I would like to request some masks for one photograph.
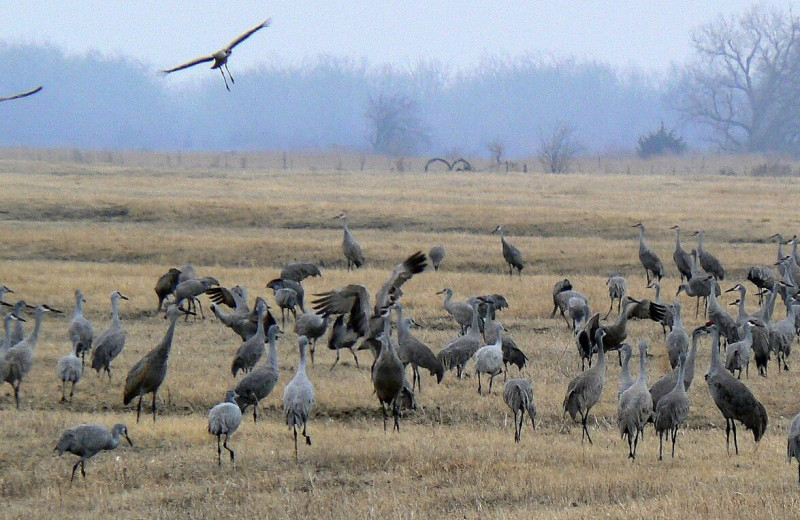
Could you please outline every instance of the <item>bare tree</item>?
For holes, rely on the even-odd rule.
[[[407,95],[379,93],[376,97],[370,98],[366,116],[369,124],[370,138],[370,144],[376,152],[394,156],[399,156],[414,153],[419,147],[429,143],[429,132],[419,115],[419,108],[417,103]]]
[[[688,118],[707,126],[711,132],[710,139],[723,150],[741,152],[766,151],[788,152],[796,155],[800,154],[800,18],[790,11],[770,10],[756,4],[740,18],[720,17],[716,21],[702,25],[693,32],[692,41],[697,57],[682,73],[677,108]]]
[[[500,140],[496,140],[487,144],[487,148],[489,152],[491,160],[494,165],[501,165],[504,159],[505,151],[505,146]]]
[[[570,162],[581,149],[575,139],[573,130],[568,124],[558,124],[552,134],[541,139],[538,154],[539,159],[545,170],[551,173],[565,173],[569,170]]]

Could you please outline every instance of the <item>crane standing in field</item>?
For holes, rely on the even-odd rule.
[[[602,328],[598,328],[595,334],[595,341],[598,346],[598,360],[595,365],[577,376],[569,383],[566,395],[563,402],[563,409],[565,413],[569,413],[574,422],[580,414],[582,426],[582,439],[587,438],[590,444],[593,444],[587,428],[588,415],[591,409],[599,400],[604,387],[606,367],[606,357],[603,345],[603,338],[606,334]]]
[[[76,346],[77,350],[76,354],[80,356],[83,364],[86,352],[91,352],[93,340],[93,327],[91,322],[83,316],[83,305],[86,301],[81,290],[76,290],[75,295],[76,303],[72,319],[69,326],[68,334],[71,342],[77,338],[78,342]]]
[[[365,262],[365,258],[361,247],[349,230],[347,217],[344,212],[333,218],[342,220],[343,224],[343,232],[342,251],[348,263],[348,271],[354,268],[360,268]]]
[[[512,379],[507,381],[504,388],[503,397],[504,401],[512,411],[514,415],[515,430],[514,439],[516,443],[520,442],[525,413],[527,412],[531,420],[532,428],[535,431],[535,418],[537,414],[537,410],[535,405],[532,384],[526,379]],[[519,421],[517,418],[519,414]]]
[[[524,267],[522,253],[513,245],[508,242],[505,237],[505,233],[501,225],[498,225],[492,233],[499,233],[501,237],[502,251],[503,256],[506,262],[509,266],[509,275],[513,277],[513,271],[516,267],[519,276],[521,276],[521,271]]]
[[[268,19],[239,36],[224,48],[210,55],[200,57],[172,68],[160,71],[166,74],[191,67],[197,64],[214,61],[210,69],[219,69],[222,75],[227,90],[231,91],[223,70],[223,65],[231,80],[231,84],[235,83],[227,64],[233,49],[235,47],[251,36],[255,32],[270,25],[272,20]]]
[[[126,332],[122,327],[119,317],[119,312],[118,308],[120,299],[128,300],[128,297],[122,294],[118,291],[113,291],[110,296],[112,311],[112,321],[110,327],[100,334],[95,342],[95,348],[92,355],[91,366],[99,374],[101,370],[105,370],[108,375],[109,383],[111,380],[110,363],[119,355],[125,346],[126,336]]]
[[[295,453],[295,459],[298,459],[298,430],[302,425],[302,433],[308,446],[312,444],[311,437],[307,433],[307,426],[310,414],[315,403],[314,387],[308,378],[306,372],[306,350],[308,342],[306,336],[300,336],[298,342],[300,357],[300,362],[295,375],[286,386],[283,395],[283,411],[287,425],[292,429],[294,437]]]
[[[676,231],[676,242],[675,249],[673,253],[673,259],[680,274],[681,282],[685,280],[688,281],[692,277],[691,268],[691,262],[692,262],[690,254],[682,248],[680,235],[681,227],[676,225],[669,228]]]
[[[211,409],[208,416],[208,432],[217,437],[218,459],[218,466],[221,467],[221,457],[222,447],[228,450],[232,464],[235,466],[235,453],[228,445],[229,438],[238,428],[242,420],[242,414],[240,409],[236,402],[237,395],[235,390],[230,390],[226,393],[224,402],[218,404]],[[221,448],[220,441],[223,434],[226,438]]]
[[[659,281],[662,279],[664,272],[663,265],[658,255],[645,243],[645,227],[643,223],[640,222],[635,225],[630,227],[636,227],[640,229],[639,238],[639,259],[646,272],[647,284],[651,284],[651,275]]]

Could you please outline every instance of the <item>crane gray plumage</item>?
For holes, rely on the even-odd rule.
[[[314,362],[314,358],[316,341],[324,335],[328,328],[329,316],[321,316],[315,313],[305,312],[302,315],[296,318],[295,323],[294,331],[298,336],[303,335],[309,340],[310,349],[309,350],[311,361],[313,367]]]
[[[490,345],[485,345],[476,351],[473,356],[475,360],[475,370],[478,380],[478,392],[481,396],[482,385],[481,387],[481,373],[486,374],[490,376],[489,387],[489,394],[491,394],[493,379],[503,371],[502,338],[502,325],[499,323],[495,323],[496,339],[494,343]]]
[[[679,362],[679,358],[680,354],[688,351],[689,347],[689,336],[682,324],[681,312],[682,308],[680,302],[676,301],[673,305],[673,327],[666,339],[666,348],[671,369],[675,369]]]
[[[660,322],[662,326],[662,330],[665,336],[667,335],[667,327],[671,331],[674,326],[674,303],[668,303],[661,300],[661,286],[659,282],[653,282],[647,287],[654,289],[655,295],[653,303],[663,306],[664,310],[664,315]]]
[[[44,313],[49,312],[55,312],[60,314],[62,312],[43,304],[36,307],[35,316],[35,323],[31,332],[25,338],[8,349],[0,359],[0,375],[4,375],[3,380],[13,386],[16,408],[19,409],[19,391],[21,383],[25,377],[33,367],[35,349],[38,342],[38,338]]]
[[[445,257],[445,251],[444,246],[438,245],[432,247],[429,251],[428,256],[435,271],[438,271],[439,267],[441,263]]]
[[[514,414],[514,423],[515,427],[514,438],[515,442],[520,442],[525,413],[527,412],[530,418],[533,430],[535,430],[535,419],[537,412],[532,385],[527,379],[522,379],[518,378],[509,380],[506,382],[503,393],[503,397],[504,401]]]
[[[504,371],[504,381],[507,380],[508,364],[516,365],[520,372],[525,367],[528,359],[524,352],[520,349],[512,338],[503,333],[500,338],[502,342],[502,348]],[[488,313],[484,315],[485,322],[484,335],[485,344],[490,345],[496,342],[498,337],[497,330],[494,324],[494,318]]]
[[[673,259],[680,274],[681,282],[691,279],[691,256],[682,248],[680,235],[681,227],[676,225],[669,228],[676,231],[676,245],[673,254]]]
[[[123,328],[119,316],[119,310],[118,308],[120,299],[128,300],[128,297],[117,291],[113,291],[110,296],[112,312],[112,320],[110,325],[106,330],[101,333],[95,341],[95,347],[92,355],[91,366],[99,374],[101,370],[105,370],[111,382],[111,377],[110,364],[121,352],[124,348],[126,339],[126,332]]]
[[[349,349],[353,355],[357,369],[359,366],[358,358],[353,348],[358,341],[359,337],[355,331],[345,325],[344,315],[339,315],[334,322],[331,329],[331,334],[329,335],[328,348],[336,351],[336,358],[330,369],[332,371],[340,360],[340,351],[343,349]]]
[[[9,346],[13,346],[23,340],[25,336],[24,331],[24,326],[21,324],[26,320],[17,320],[13,322],[12,331],[9,342]],[[25,308],[30,306],[23,300],[18,300],[13,307],[13,312],[15,316],[22,317]]]
[[[568,289],[555,294],[554,295],[554,310],[550,317],[554,317],[557,309],[559,311],[568,328],[575,329],[575,321],[573,318],[573,323],[570,323],[567,317],[567,313],[572,317],[570,313],[570,301],[575,299],[584,301],[582,305],[585,309],[590,309],[587,314],[591,315],[591,311],[589,301],[587,297],[581,293],[572,289]],[[577,301],[573,301],[572,306],[576,309],[580,308],[581,304]]]
[[[267,311],[265,302],[262,299],[257,305],[258,321],[256,333],[242,344],[237,351],[232,362],[231,369],[234,378],[240,370],[244,373],[251,371],[255,366],[263,355],[265,349],[266,335],[264,325],[264,317]]]
[[[66,452],[79,456],[80,460],[72,468],[71,483],[74,479],[75,472],[80,465],[82,477],[85,479],[85,461],[102,451],[107,451],[116,449],[120,442],[121,438],[125,438],[132,448],[133,444],[128,434],[127,427],[123,424],[116,424],[110,431],[107,427],[96,424],[81,424],[68,429],[63,432],[54,450],[62,455]]]
[[[257,297],[254,308],[252,310],[247,303],[247,292],[245,288],[239,286],[235,286],[229,290],[223,287],[213,287],[205,291],[212,301],[211,309],[217,319],[236,333],[244,342],[257,332],[259,318],[257,310],[260,301],[264,301],[267,309],[267,313],[263,320],[264,329],[268,331],[271,325],[276,324],[276,320],[270,311],[270,307],[261,297]],[[224,313],[219,308],[220,303],[234,309],[233,313]]]
[[[789,303],[787,306],[787,316],[773,324],[768,325],[769,335],[770,350],[776,353],[778,367],[778,371],[783,370],[788,371],[789,367],[786,361],[791,352],[791,347],[797,335],[797,330],[796,325],[799,306]],[[779,286],[784,282],[779,282]],[[795,302],[792,298],[790,302]]]
[[[306,311],[304,304],[304,297],[305,293],[301,282],[296,281],[289,279],[284,279],[278,278],[270,281],[267,285],[267,287],[273,289],[274,293],[281,289],[292,289],[296,294],[296,302],[295,306],[299,307],[301,311],[305,313]],[[276,300],[278,299],[277,293],[275,294]],[[286,305],[289,305],[288,301]]]
[[[616,299],[618,303],[618,312],[619,314],[623,298],[627,292],[627,283],[624,277],[616,274],[611,274],[606,282],[608,288],[609,296],[611,301],[609,309],[604,319],[607,319],[613,308],[613,303]]]
[[[442,364],[445,370],[457,369],[457,377],[460,379],[467,363],[478,349],[483,345],[483,342],[478,325],[478,314],[476,309],[472,309],[473,314],[472,323],[467,334],[459,336],[451,341],[437,354],[437,358]]]
[[[167,297],[173,294],[179,282],[179,278],[181,274],[180,270],[176,268],[170,268],[168,272],[162,275],[158,280],[154,288],[154,290],[159,300],[156,312],[161,312],[163,304]]]
[[[312,302],[315,310],[322,316],[348,314],[347,326],[351,329],[360,337],[373,338],[382,331],[385,317],[383,310],[397,301],[402,295],[401,286],[416,274],[424,271],[426,265],[426,257],[421,251],[417,251],[395,267],[388,279],[376,293],[374,307],[371,306],[369,291],[362,285],[354,284],[335,290],[317,294],[317,299]]]
[[[382,410],[385,433],[387,425],[387,406],[391,407],[394,420],[393,430],[400,432],[399,422],[400,414],[397,398],[403,387],[405,379],[405,369],[391,340],[391,321],[387,318],[384,323],[384,330],[380,340],[381,349],[372,367],[371,376],[372,382]]]
[[[199,307],[201,316],[204,320],[204,315],[201,302],[197,297],[203,294],[212,287],[220,285],[218,280],[209,276],[208,277],[188,279],[179,283],[175,289],[174,294],[174,298],[171,303],[179,307],[184,300],[188,300],[190,309],[196,303]],[[187,312],[186,318],[187,320],[189,315]]]
[[[365,258],[361,247],[350,231],[348,225],[348,221],[345,213],[343,213],[333,218],[341,219],[343,223],[343,232],[342,251],[348,263],[348,272],[355,266],[355,268],[360,268],[365,262]]]
[[[17,317],[13,311],[6,314],[4,318],[4,329],[5,333],[3,338],[0,342],[0,359],[4,354],[12,345],[11,340],[14,327],[13,322],[17,320],[24,321],[24,318]],[[2,383],[2,378],[0,378],[0,383]]]
[[[86,301],[81,290],[75,290],[75,297],[76,302],[73,316],[68,329],[68,336],[71,343],[77,337],[78,341],[77,348],[77,353],[81,358],[83,364],[86,353],[92,351],[93,341],[93,327],[91,322],[83,316],[83,305]]]
[[[659,400],[655,410],[654,426],[659,437],[659,460],[663,460],[662,452],[663,448],[663,439],[666,434],[667,440],[672,439],[672,455],[674,459],[674,451],[677,438],[677,430],[688,418],[690,407],[690,402],[684,385],[685,370],[687,358],[686,354],[681,354],[678,371],[678,375],[673,389]]]
[[[137,412],[137,423],[139,422],[142,400],[142,396],[152,392],[152,407],[153,419],[155,423],[157,412],[156,400],[157,393],[167,374],[168,361],[173,342],[174,332],[177,319],[184,311],[173,304],[167,307],[166,317],[169,321],[167,330],[161,341],[129,370],[125,383],[123,397],[123,404],[128,405],[134,398],[138,397]]]
[[[591,314],[591,309],[586,298],[582,296],[573,296],[569,298],[567,306],[568,306],[568,312],[572,321],[572,326],[573,334],[577,334],[580,328],[586,324]]]
[[[667,311],[665,304],[658,304],[650,300],[645,298],[638,300],[630,296],[623,297],[623,307],[626,311],[628,319],[645,319],[654,321],[662,325],[663,329]]]
[[[698,246],[697,251],[700,265],[704,271],[713,275],[716,279],[721,281],[724,280],[724,269],[720,261],[711,253],[705,250],[704,245],[704,234],[702,230],[698,230],[693,234],[698,237]]]
[[[319,267],[312,263],[306,262],[294,262],[286,265],[281,271],[280,278],[286,280],[292,280],[297,282],[301,282],[309,277],[313,277],[322,276]]]
[[[680,284],[676,293],[676,298],[683,290],[688,296],[696,298],[696,312],[695,317],[699,315],[700,297],[706,300],[713,289],[718,297],[722,293],[713,276],[704,272],[697,266],[696,257],[696,250],[692,249],[693,263],[692,278],[687,282]],[[704,313],[706,312],[707,306],[704,301]]]
[[[652,419],[654,412],[652,397],[647,387],[646,357],[647,353],[647,343],[643,340],[639,344],[640,356],[640,371],[636,382],[619,395],[617,420],[620,433],[623,438],[627,437],[629,446],[629,458],[635,459],[639,436],[643,436],[643,432],[646,425]]]
[[[759,304],[762,304],[762,291],[766,289],[772,291],[778,280],[773,266],[759,265],[754,265],[749,268],[746,276],[747,280],[754,284],[759,291],[757,291],[759,298]]]
[[[709,332],[708,327],[697,327],[692,332],[692,343],[688,352],[684,376],[684,386],[687,393],[693,381],[695,369],[696,356],[699,338]],[[678,378],[679,372],[679,362],[674,369],[656,381],[650,389],[650,393],[655,407],[662,398],[673,389]]]
[[[707,306],[707,313],[709,320],[715,323],[718,327],[722,335],[726,340],[727,344],[740,341],[738,325],[735,320],[719,303],[716,296],[715,291],[710,291]]]
[[[705,378],[712,398],[726,420],[726,448],[729,453],[730,434],[732,430],[736,454],[738,455],[738,445],[735,422],[739,421],[748,429],[753,431],[756,449],[765,432],[768,422],[768,417],[765,408],[756,398],[747,386],[727,372],[723,366],[719,356],[719,329],[712,324],[712,342],[711,363]]]
[[[242,421],[242,413],[236,401],[237,395],[236,390],[227,390],[224,401],[216,405],[209,411],[208,418],[208,432],[217,437],[218,459],[218,466],[221,467],[221,454],[223,446],[229,453],[232,464],[235,466],[235,452],[228,445],[231,436],[238,428]],[[220,443],[222,435],[226,436],[221,448]]]
[[[275,324],[270,326],[267,333],[269,346],[269,350],[266,362],[257,366],[243,377],[237,384],[235,388],[237,395],[236,400],[243,414],[249,406],[253,405],[253,418],[256,423],[259,403],[272,392],[279,378],[279,371],[277,347],[277,337],[280,332],[279,327]]]
[[[790,463],[793,456],[798,462],[798,482],[800,485],[800,414],[797,414],[790,425],[787,442],[787,456]]]
[[[624,343],[619,350],[622,364],[618,389],[618,400],[624,391],[631,387],[635,382],[630,372],[629,363],[632,356],[632,348],[628,343]]]
[[[74,392],[75,386],[81,379],[83,374],[83,365],[78,355],[78,351],[80,343],[80,338],[76,335],[73,339],[73,347],[70,353],[60,358],[57,363],[56,371],[59,378],[62,382],[62,395],[61,402],[67,402],[66,393],[66,387],[67,383],[71,383],[71,388],[69,398],[69,402],[71,405]]]
[[[588,415],[591,409],[600,399],[605,382],[606,361],[605,350],[603,345],[605,333],[602,329],[598,329],[595,334],[594,340],[598,346],[598,362],[592,367],[578,375],[570,382],[562,405],[564,412],[569,414],[574,421],[580,414],[582,426],[582,443],[585,436],[593,444],[587,428]]]
[[[505,237],[505,233],[501,225],[498,225],[492,233],[499,233],[501,237],[502,250],[503,258],[509,266],[509,275],[513,277],[513,271],[516,267],[519,276],[521,276],[521,271],[524,267],[524,262],[522,253],[514,246],[507,241]]]
[[[753,341],[753,334],[752,330],[756,325],[748,320],[745,324],[745,333],[742,340],[728,344],[726,350],[726,355],[725,366],[733,375],[737,369],[739,371],[737,379],[741,379],[743,369],[749,380],[749,367],[751,356]]]
[[[554,307],[551,313],[550,317],[554,319],[556,311],[560,309],[563,317],[564,313],[567,309],[566,304],[569,298],[564,299],[559,297],[560,294],[567,291],[572,291],[573,287],[570,281],[566,278],[555,283],[552,292]]]
[[[232,84],[235,82],[228,68],[228,60],[234,48],[253,34],[261,29],[269,26],[272,20],[268,19],[262,23],[247,31],[229,43],[226,47],[207,56],[203,56],[177,66],[167,69],[161,70],[162,73],[166,74],[185,69],[201,63],[212,62],[211,69],[219,69],[222,75],[227,90],[231,91],[223,71],[223,67],[227,72]]]
[[[631,227],[638,227],[640,231],[639,236],[639,259],[646,272],[647,284],[650,284],[651,280],[651,274],[660,281],[662,279],[664,272],[663,265],[658,255],[652,249],[648,247],[645,241],[645,226],[641,222]]]
[[[428,346],[411,333],[409,326],[412,320],[403,316],[403,310],[402,305],[398,304],[394,306],[397,313],[397,354],[404,366],[411,364],[412,370],[412,392],[416,386],[421,393],[421,377],[419,373],[419,367],[428,369],[431,375],[435,376],[437,380],[437,384],[441,383],[444,373],[444,368],[440,360],[439,361]]]
[[[186,264],[180,268],[180,272],[178,276],[178,283],[181,283],[185,281],[197,279],[196,268],[191,264]]]
[[[601,325],[599,313],[594,314],[578,335],[576,339],[582,358],[588,357],[591,366],[591,355],[598,343],[589,340],[596,337],[596,331],[600,329],[604,331],[604,335],[603,344],[606,351],[614,350],[618,350],[624,342],[627,337],[627,324],[630,307],[635,305],[639,302],[632,300],[624,304],[623,311],[614,323],[606,325]],[[652,307],[652,313],[658,312],[658,307]],[[654,314],[653,317],[658,319],[658,315]]]
[[[452,301],[453,291],[451,288],[446,288],[436,293],[437,294],[445,294],[443,305],[445,309],[453,318],[457,322],[461,329],[461,335],[465,334],[470,326],[472,321],[473,311],[474,310],[472,306],[465,302]]]
[[[295,458],[298,459],[298,449],[297,436],[298,430],[302,425],[302,434],[305,438],[307,446],[312,444],[311,438],[307,433],[307,426],[310,414],[313,408],[315,401],[314,387],[306,374],[306,356],[307,338],[300,336],[298,341],[300,356],[300,362],[295,375],[286,386],[283,395],[283,411],[287,425],[292,429],[294,435],[295,451]]]
[[[473,307],[478,308],[479,313],[479,317],[487,316],[494,320],[498,311],[509,308],[508,300],[501,294],[493,293],[495,294],[489,294],[474,296],[472,296],[466,300],[466,303]],[[480,308],[482,306],[486,309],[482,312]]]
[[[24,98],[40,92],[43,88],[42,86],[38,86],[30,90],[20,93],[4,97],[0,97],[0,102],[18,99]]]

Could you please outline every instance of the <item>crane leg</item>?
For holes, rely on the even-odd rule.
[[[227,71],[228,75],[231,80],[232,85],[233,84],[235,83],[234,79],[231,74],[228,68],[227,61],[225,64],[225,70]]]
[[[297,429],[296,425],[293,425],[294,447],[295,445],[295,456],[296,462],[298,459],[298,450],[297,433]]]
[[[235,453],[227,444],[229,437],[230,434],[226,434],[226,438],[223,444],[224,448],[229,451],[231,460],[233,465],[235,465]]]
[[[478,391],[479,395],[481,395],[482,390],[481,381],[480,372],[477,372],[478,384],[479,382]]]
[[[220,443],[221,439],[221,435],[217,435],[218,461],[218,467],[222,468],[221,467],[221,451],[222,451]]]
[[[140,395],[138,400],[137,409],[137,421],[136,419],[137,425],[139,422],[141,409],[142,401],[142,396]]]
[[[72,400],[76,383],[73,380],[72,384],[69,397],[69,404],[72,404]]]
[[[152,407],[153,419],[154,423],[156,422],[157,410],[156,397],[157,391],[153,391],[152,403]]]
[[[396,398],[391,403],[394,422],[393,430],[399,433],[400,431],[400,426],[399,422],[400,418],[400,408],[399,403]]]
[[[72,474],[70,482],[72,483],[74,480],[75,473],[77,469],[80,465],[82,461],[82,459],[75,463],[75,464],[72,469]]]
[[[386,434],[387,428],[387,415],[385,405],[385,403],[381,402],[381,406],[382,410],[383,418],[384,431]]]
[[[305,438],[307,446],[308,445],[312,445],[311,437],[307,433],[307,423],[304,423],[302,433]]]
[[[340,357],[340,351],[338,348],[336,351],[336,358],[333,364],[330,369],[331,372],[335,367],[336,365],[339,361]],[[352,353],[352,348],[351,351]]]
[[[663,438],[664,432],[660,430],[659,435],[659,457],[658,459],[659,461],[663,460]]]
[[[20,409],[19,402],[19,390],[20,382],[18,381],[14,386],[13,384],[14,392],[14,396],[15,400],[16,408],[18,411]]]
[[[583,430],[582,437],[582,442],[583,440],[583,435],[585,435],[591,445],[593,442],[591,439],[588,429],[587,425],[588,417],[588,410],[585,414],[581,412],[582,420],[582,426]]]
[[[672,430],[672,458],[674,458],[676,440],[677,428],[679,427],[675,426]]]
[[[60,401],[62,403],[67,401],[65,394],[66,381],[62,381],[62,397]]]
[[[357,368],[360,368],[359,365],[358,359],[355,351],[354,351],[351,346],[350,350],[354,357],[354,358],[356,365]]]
[[[223,69],[220,67],[219,69],[223,78],[225,85],[226,89],[230,92],[230,88],[227,82]]]
[[[731,420],[731,424],[734,438],[735,452],[737,456],[739,454],[738,449],[738,445],[736,427],[735,423],[733,418]]]

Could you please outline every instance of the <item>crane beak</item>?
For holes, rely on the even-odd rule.
[[[129,300],[129,297],[126,296],[120,293],[119,295],[121,299],[128,300]]]
[[[131,447],[133,447],[133,444],[131,440],[127,434],[123,435]]]

